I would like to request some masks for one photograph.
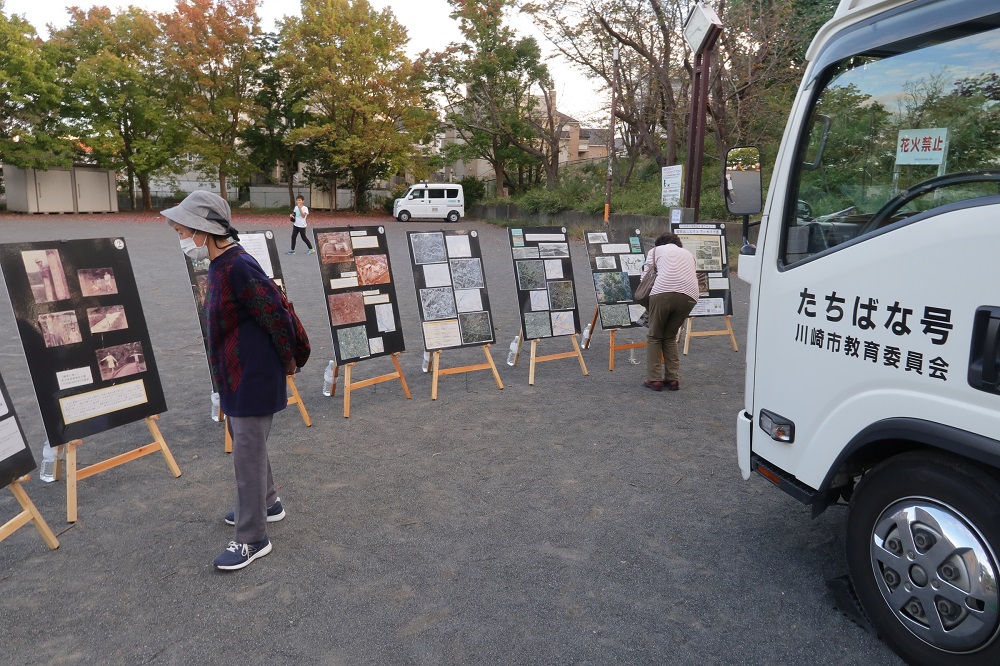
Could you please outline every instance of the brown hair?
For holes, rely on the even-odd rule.
[[[683,248],[680,238],[676,235],[667,231],[655,240],[655,246],[659,246],[667,244],[672,244]]]

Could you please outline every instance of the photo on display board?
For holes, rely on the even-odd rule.
[[[625,304],[620,304],[616,305],[603,305],[599,306],[602,325],[604,329],[627,327],[633,323],[630,313],[630,306]]]
[[[544,259],[545,271],[545,276],[547,280],[556,280],[564,278],[563,263],[562,259]]]
[[[472,313],[460,314],[458,316],[461,331],[463,344],[485,344],[493,341],[493,336],[492,327],[489,312],[476,312]]]
[[[544,264],[542,261],[532,261],[519,261],[515,262],[517,273],[519,290],[526,291],[545,288],[546,284]]]
[[[123,306],[118,305],[87,308],[87,314],[89,326],[91,333],[105,333],[117,330],[123,330],[128,328],[128,323]]]
[[[422,266],[422,269],[425,287],[443,287],[452,285],[452,277],[447,263],[438,263],[436,264],[427,264]]]
[[[567,258],[570,256],[568,243],[556,243],[540,242],[537,247],[538,247],[539,256],[542,258]]]
[[[484,309],[482,296],[479,289],[463,290],[456,289],[454,293],[457,311],[460,313],[480,311]]]
[[[617,268],[615,257],[606,255],[595,256],[595,262],[597,270],[613,270]]]
[[[552,336],[550,312],[525,312],[523,316],[525,331],[525,338],[529,340]]]
[[[609,304],[632,301],[633,296],[627,273],[619,272],[609,272],[605,273],[593,273],[598,304]]]
[[[570,335],[576,333],[575,319],[573,311],[552,311],[551,316],[552,335],[557,336]]]
[[[631,276],[641,276],[645,258],[642,254],[623,254],[619,256],[621,264],[621,270]],[[611,266],[612,270],[615,267]]]
[[[514,260],[527,259],[539,259],[538,247],[514,247],[512,250],[512,255]]]
[[[364,285],[389,284],[390,280],[388,261],[386,255],[358,255],[355,259],[355,264],[357,269],[359,284]]]
[[[481,263],[478,258],[469,258],[467,259],[454,259],[450,260],[450,265],[454,289],[481,289],[485,287],[483,273]]]
[[[40,304],[63,300],[70,298],[69,288],[59,251],[54,249],[46,250],[31,250],[22,252],[21,255],[33,297],[35,302]]]
[[[587,232],[587,240],[588,244],[592,245],[608,243],[608,236],[606,232]]]
[[[422,307],[423,317],[425,321],[439,320],[456,317],[457,313],[453,291],[450,287],[438,287],[434,288],[420,289],[420,298]]]
[[[122,377],[141,373],[147,370],[141,342],[134,342],[114,346],[97,349],[95,352],[102,380],[106,381]]]
[[[354,254],[353,246],[351,240],[350,232],[344,231],[342,232],[335,232],[317,233],[316,238],[316,242],[319,250],[320,260],[322,264],[333,264],[345,262],[353,262]]]
[[[55,347],[82,342],[82,335],[75,310],[61,312],[40,314],[38,320],[46,347]]]
[[[449,258],[471,258],[473,255],[469,236],[465,234],[446,234],[447,253]]]
[[[97,269],[83,269],[78,271],[78,276],[82,292],[84,296],[97,296],[102,295],[117,294],[117,286],[115,281],[113,272],[111,268],[99,268]]]
[[[429,232],[427,233],[414,233],[409,235],[411,245],[413,254],[413,262],[417,265],[444,262],[448,260],[444,236],[443,232]]]
[[[366,327],[364,325],[337,329],[336,333],[343,358],[363,358],[371,355],[371,350],[369,345]]]
[[[363,294],[359,291],[330,294],[327,299],[329,308],[331,325],[335,327],[355,323],[364,322],[366,318],[364,299]]]
[[[569,281],[554,281],[548,283],[548,293],[551,310],[571,310],[575,308],[576,304],[573,283]]]

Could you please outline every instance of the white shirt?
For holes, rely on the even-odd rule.
[[[293,224],[296,227],[304,228],[307,226],[306,219],[309,213],[308,208],[304,205],[294,207],[295,220]]]
[[[647,261],[644,267],[644,273],[655,254],[657,273],[651,294],[670,292],[682,293],[698,301],[700,293],[697,276],[696,261],[692,252],[670,243],[656,247],[647,254]]]

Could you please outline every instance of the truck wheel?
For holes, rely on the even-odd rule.
[[[459,221],[460,217],[458,211],[450,211],[447,215],[446,220],[451,223],[455,223]]]
[[[407,211],[404,210],[399,212],[397,219],[400,222],[408,222],[411,218],[411,214]]]
[[[847,558],[854,587],[866,613],[883,639],[910,664],[1000,664],[1000,609],[998,605],[998,553],[1000,549],[1000,481],[972,465],[944,455],[913,453],[886,460],[864,475],[851,499],[847,533]]]

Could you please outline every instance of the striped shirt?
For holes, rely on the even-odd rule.
[[[644,271],[652,261],[655,253],[657,271],[657,275],[650,294],[670,292],[684,293],[697,301],[700,294],[696,270],[696,260],[691,252],[671,243],[655,247],[647,255]]]

